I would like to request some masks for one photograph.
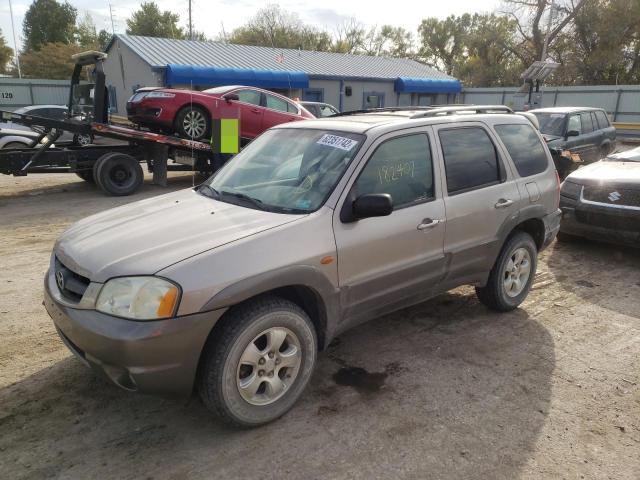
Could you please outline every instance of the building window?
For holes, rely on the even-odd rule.
[[[316,88],[311,88],[309,89],[304,89],[303,94],[303,101],[324,102],[324,89]]]
[[[116,89],[115,87],[111,85],[107,87],[108,97],[108,101],[109,109],[111,113],[117,112],[117,104]]]
[[[411,106],[412,104],[412,94],[410,93],[401,93],[399,94],[398,95],[398,106],[402,107],[407,106]]]
[[[378,92],[363,92],[363,109],[380,108],[384,107],[384,98],[385,94]]]
[[[419,95],[418,100],[418,105],[421,106],[429,106],[433,104],[434,102],[434,97],[431,95]]]

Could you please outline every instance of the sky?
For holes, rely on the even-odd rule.
[[[304,22],[333,32],[336,25],[353,17],[368,26],[388,24],[401,26],[415,33],[422,18],[431,17],[444,18],[452,14],[459,15],[464,13],[489,12],[495,11],[499,7],[500,0],[396,0],[392,2],[376,3],[370,0],[287,0],[269,2],[262,0],[192,0],[193,21],[195,30],[204,32],[207,37],[216,38],[224,29],[227,33],[246,22],[257,10],[269,3],[276,3],[286,10],[297,13]],[[110,3],[112,8],[115,33],[126,33],[126,19],[139,7],[140,1],[116,0],[68,0],[77,9],[80,17],[86,12],[92,16],[98,30],[103,28],[111,32]],[[22,20],[32,0],[12,0],[16,39],[19,50],[22,42]],[[181,26],[186,26],[188,17],[188,0],[155,0],[161,10],[169,10],[179,14]],[[10,16],[9,0],[0,0],[0,28],[7,42],[13,49],[13,41]]]

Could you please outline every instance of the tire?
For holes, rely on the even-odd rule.
[[[18,149],[25,148],[29,148],[28,145],[24,144],[20,142],[9,142],[2,147],[3,150]]]
[[[93,184],[95,183],[94,175],[92,170],[80,170],[75,172],[78,177],[87,182]]]
[[[139,188],[143,181],[144,174],[141,166],[138,160],[131,156],[126,154],[113,152],[102,156],[95,163],[93,169],[93,175],[96,183],[105,193],[115,196],[124,196],[132,194]]]
[[[92,144],[94,141],[94,136],[90,134],[75,134],[73,137],[73,144],[79,146],[84,146]]]
[[[602,145],[600,149],[600,156],[599,160],[606,158],[610,151],[610,146],[607,144],[603,145]]]
[[[535,276],[537,265],[537,247],[532,237],[527,233],[519,231],[509,237],[505,243],[491,271],[486,286],[482,287],[476,287],[476,294],[482,303],[493,310],[504,312],[517,308],[524,300],[529,292]],[[524,277],[525,262],[528,262],[528,276]],[[522,263],[518,267],[518,255],[522,253]],[[515,269],[508,264],[516,260]],[[517,284],[514,278],[518,279]]]
[[[283,415],[293,406],[304,390],[313,372],[317,354],[317,342],[315,329],[307,314],[297,305],[287,300],[273,296],[264,296],[237,307],[225,318],[220,334],[211,337],[207,343],[200,368],[198,383],[198,391],[205,406],[227,423],[239,427],[255,427],[274,421]],[[274,338],[276,346],[280,343],[282,348],[271,350],[268,338]],[[283,389],[272,390],[271,385],[286,385]],[[251,362],[241,362],[243,355]],[[284,342],[279,342],[277,338],[285,338]],[[254,352],[253,356],[248,354],[249,349]],[[270,358],[270,351],[277,353]],[[248,387],[241,391],[242,384]],[[299,354],[291,354],[295,349]]]
[[[186,106],[179,111],[175,120],[175,129],[178,135],[186,139],[192,139],[198,141],[205,141],[209,139],[211,130],[211,121],[208,114],[203,108],[196,106]]]

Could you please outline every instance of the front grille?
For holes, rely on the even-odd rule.
[[[56,257],[54,271],[56,283],[62,295],[71,300],[78,302],[80,301],[90,283],[89,279],[74,272],[68,268]]]
[[[616,215],[607,214],[600,211],[594,212],[590,211],[576,210],[576,220],[582,223],[605,228],[614,230],[634,232],[640,232],[640,218],[636,217]]]
[[[583,197],[585,200],[618,206],[627,206],[640,207],[640,185],[637,188],[623,187],[618,188],[614,186],[585,186],[583,192]]]

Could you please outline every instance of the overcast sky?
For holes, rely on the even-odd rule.
[[[279,3],[284,9],[297,13],[303,21],[333,31],[334,25],[352,17],[369,26],[387,24],[404,27],[415,32],[422,18],[431,17],[444,18],[452,14],[459,15],[466,12],[492,12],[499,6],[499,0],[398,0],[391,2],[376,2],[369,0],[286,0],[269,2],[262,0],[193,0],[193,20],[195,29],[203,32],[210,38],[216,37],[224,28],[227,33],[241,25],[260,8],[269,3]],[[80,16],[87,12],[91,14],[98,29],[104,28],[111,32],[111,22],[109,12],[109,2],[113,10],[115,33],[126,33],[126,20],[138,7],[140,2],[124,0],[68,0],[77,9]],[[188,0],[155,0],[162,10],[170,10],[179,14],[181,26],[186,26],[188,17]],[[32,0],[12,0],[18,48],[21,48],[22,26],[24,15]],[[0,28],[6,40],[13,47],[9,9],[9,0],[0,0]]]

